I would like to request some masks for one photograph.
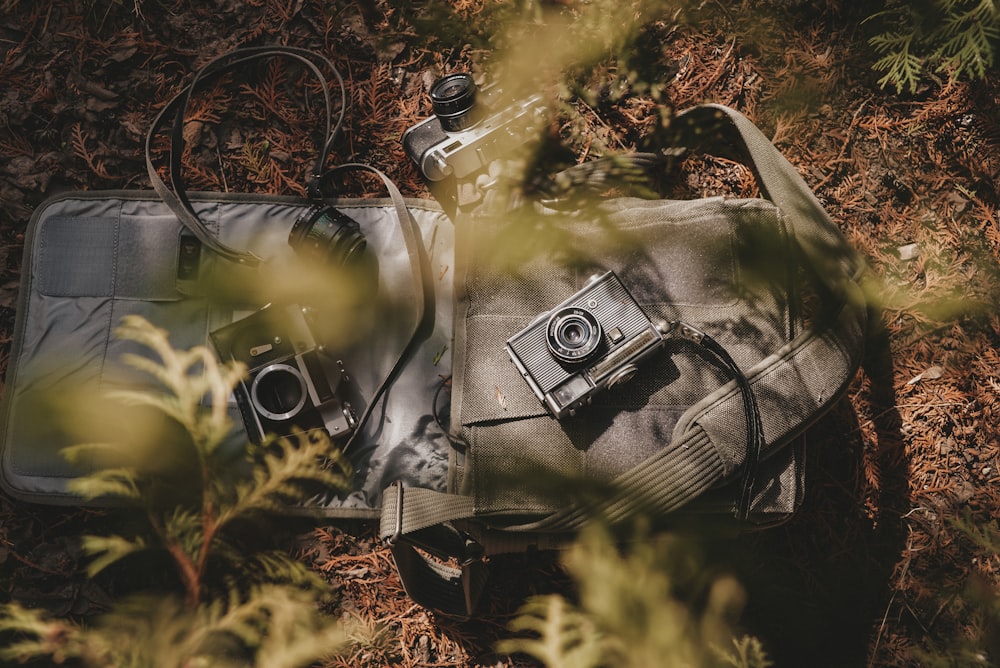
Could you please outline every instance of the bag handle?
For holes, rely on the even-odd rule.
[[[678,113],[674,122],[683,122],[696,128],[718,126],[723,132],[735,130],[710,143],[712,150],[741,149],[744,155],[732,156],[752,168],[763,197],[776,205],[785,215],[792,228],[796,241],[806,260],[805,265],[814,269],[816,276],[831,296],[848,297],[852,291],[844,286],[857,283],[865,269],[864,264],[827,213],[798,171],[781,153],[756,125],[740,112],[720,104],[713,103],[696,106]]]
[[[307,184],[307,193],[311,199],[322,198],[321,185],[325,165],[334,142],[342,126],[347,107],[346,90],[342,77],[336,67],[322,55],[302,48],[281,46],[243,48],[216,57],[197,71],[191,83],[167,103],[155,117],[147,133],[145,144],[145,158],[148,175],[155,191],[202,244],[224,258],[244,265],[257,266],[262,260],[252,253],[231,248],[216,238],[199,218],[188,198],[182,177],[181,158],[185,143],[183,135],[184,116],[192,94],[199,85],[245,63],[266,58],[283,57],[293,59],[305,65],[320,83],[324,104],[324,138]],[[152,161],[151,151],[153,139],[170,113],[174,114],[170,136],[170,178],[173,190],[160,177]],[[340,107],[335,123],[333,119],[330,90],[320,64],[333,72],[340,90]]]

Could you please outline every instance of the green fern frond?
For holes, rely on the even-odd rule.
[[[175,350],[171,345],[166,331],[155,327],[139,316],[127,316],[116,330],[116,335],[143,345],[151,350],[160,361],[134,354],[124,354],[124,360],[131,366],[152,376],[167,390],[167,394],[150,392],[119,392],[115,395],[120,399],[131,403],[159,408],[176,420],[190,432],[200,450],[209,455],[224,440],[231,428],[227,408],[227,399],[233,388],[246,371],[245,366],[237,363],[220,364],[214,354],[202,345],[183,351]],[[206,410],[202,402],[208,396],[210,409]]]
[[[769,665],[760,643],[752,639],[735,640],[731,630],[732,614],[743,602],[742,588],[730,577],[705,578],[703,563],[691,543],[672,536],[651,537],[642,527],[622,551],[611,533],[598,523],[586,528],[567,551],[563,562],[578,586],[579,604],[574,606],[558,596],[532,599],[521,610],[510,627],[513,631],[530,633],[531,637],[510,639],[497,646],[502,651],[516,651],[531,655],[549,668],[565,666],[614,666],[622,668],[649,668],[681,666],[708,668],[718,666],[723,659],[740,668],[764,668]],[[721,653],[714,648],[732,643],[737,653]]]
[[[995,554],[1000,553],[1000,525],[996,521],[985,523],[976,521],[969,513],[952,521],[954,526],[967,537],[982,551]]]
[[[873,65],[874,70],[887,73],[877,81],[882,88],[893,84],[898,94],[905,89],[912,93],[916,91],[922,74],[924,60],[912,52],[913,44],[913,35],[890,34],[874,37],[870,42],[877,52],[886,54]]]
[[[774,665],[768,658],[759,639],[751,636],[744,636],[738,639],[733,638],[733,651],[712,648],[723,665],[732,668],[768,668]]]
[[[189,406],[185,406],[183,401],[175,396],[156,393],[146,390],[114,390],[107,393],[107,397],[125,406],[151,408],[165,414],[190,431],[194,428],[197,429],[196,418]]]
[[[256,661],[254,665],[263,668],[302,668],[313,664],[319,660],[332,657],[343,650],[351,636],[351,632],[346,625],[329,620],[315,614],[303,614],[316,604],[314,600],[299,590],[289,587],[268,587],[262,589],[255,597],[265,601],[267,632],[256,650]]]
[[[132,554],[145,550],[148,546],[145,540],[141,537],[129,540],[120,536],[95,536],[91,535],[82,537],[82,547],[85,553],[93,558],[87,567],[88,576],[93,577],[111,565]]]
[[[224,524],[239,516],[255,513],[279,511],[285,509],[290,501],[302,500],[304,494],[309,497],[307,486],[314,485],[325,489],[340,490],[347,489],[352,470],[350,463],[323,431],[315,430],[310,432],[278,439],[263,451],[267,454],[255,463],[251,480],[237,484],[236,501],[219,511],[219,525]]]
[[[66,621],[54,619],[44,611],[25,608],[17,604],[0,605],[0,634],[13,635],[13,640],[0,647],[0,660],[7,664],[12,662],[23,663],[42,657],[50,657],[58,666],[74,659],[81,661],[87,666],[102,666],[113,665],[109,646],[99,638],[92,638],[83,628]]]
[[[521,608],[509,627],[512,631],[520,633],[529,632],[535,636],[508,639],[497,644],[498,651],[505,653],[523,653],[541,661],[549,668],[589,668],[607,665],[600,636],[590,619],[558,595],[530,598]]]
[[[93,442],[79,444],[63,448],[60,452],[63,457],[71,463],[82,467],[101,461],[114,461],[120,463],[136,464],[133,448],[127,444],[108,442]]]
[[[879,20],[894,27],[870,38],[869,43],[881,57],[872,67],[877,71],[886,73],[878,83],[883,87],[894,86],[899,94],[904,89],[914,93],[925,72],[933,70],[959,78],[980,79],[994,66],[997,43],[1000,39],[1000,7],[996,0],[937,0],[921,5],[903,2],[890,2],[885,9],[870,16],[866,21]]]
[[[328,583],[314,571],[301,562],[284,552],[276,550],[252,554],[248,560],[244,555],[244,560],[240,565],[240,571],[248,575],[255,582],[286,585],[325,594],[329,588]]]
[[[931,60],[939,62],[938,71],[952,71],[955,76],[964,76],[981,79],[994,64],[993,42],[1000,38],[1000,31],[997,27],[977,23],[969,26],[961,32],[943,42],[940,48],[932,54]]]
[[[197,561],[198,557],[206,547],[204,543],[205,537],[203,532],[204,528],[201,515],[193,509],[182,507],[174,507],[169,513],[163,522],[162,531],[162,538],[166,544],[179,549],[193,561]]]
[[[140,500],[142,495],[139,485],[140,476],[136,470],[128,467],[119,467],[101,469],[80,477],[72,479],[67,483],[67,487],[71,492],[89,500],[101,498],[112,498],[126,500]]]

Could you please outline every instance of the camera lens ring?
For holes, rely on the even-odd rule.
[[[298,252],[321,260],[333,265],[350,266],[363,255],[367,247],[367,243],[358,223],[327,203],[309,206],[297,217],[289,234],[288,243]]]
[[[437,80],[430,89],[430,96],[433,110],[445,132],[459,132],[473,126],[479,119],[478,115],[474,113],[477,94],[477,87],[471,75],[467,73],[453,73]]]
[[[556,311],[549,317],[546,329],[546,343],[552,355],[558,359],[568,363],[578,363],[584,361],[596,351],[602,338],[602,328],[596,317],[588,310],[577,307],[566,307]]]
[[[275,363],[264,367],[255,377],[251,385],[250,392],[251,403],[256,411],[268,419],[275,421],[285,421],[297,415],[305,405],[308,395],[308,390],[304,377],[298,369],[287,364]],[[294,402],[294,406],[282,412],[277,412],[265,405],[261,398],[261,390],[270,386],[262,383],[267,377],[277,373],[289,374],[298,384],[298,397]],[[283,386],[287,389],[287,385]]]

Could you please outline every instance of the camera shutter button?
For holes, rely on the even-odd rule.
[[[628,364],[623,367],[611,375],[608,379],[606,385],[608,389],[614,388],[616,386],[629,381],[632,380],[638,371],[638,367],[633,364]]]

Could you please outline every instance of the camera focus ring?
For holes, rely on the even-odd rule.
[[[441,78],[434,83],[430,91],[430,96],[434,112],[446,132],[459,132],[473,126],[478,120],[478,116],[474,112],[477,93],[477,87],[471,75],[467,73],[455,73]]]
[[[601,324],[591,312],[579,307],[566,307],[554,312],[548,319],[546,341],[551,353],[557,358],[565,362],[574,363],[584,361],[596,351],[602,337]]]
[[[310,206],[301,213],[290,230],[288,242],[298,252],[334,266],[350,266],[364,254],[366,247],[366,240],[361,231],[359,224],[330,205],[323,204]]]

